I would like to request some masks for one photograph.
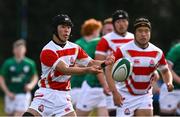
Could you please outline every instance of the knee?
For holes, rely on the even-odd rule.
[[[34,117],[34,115],[33,114],[29,112],[25,112],[22,116],[22,117],[26,117],[29,116]]]
[[[160,112],[160,115],[163,116],[175,116],[176,110],[177,109],[165,110],[162,109]]]

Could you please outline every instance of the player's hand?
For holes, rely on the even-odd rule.
[[[113,55],[109,55],[109,57],[108,55],[105,61],[104,61],[106,65],[112,65],[115,61],[115,57]]]
[[[123,105],[123,101],[124,99],[120,94],[120,93],[116,91],[117,92],[112,92],[113,94],[113,100],[115,105],[119,107],[121,107]]]
[[[14,100],[15,98],[15,94],[11,92],[7,92],[6,94],[10,99]]]
[[[87,67],[87,71],[88,73],[92,73],[96,74],[101,73],[103,72],[101,67],[96,65],[91,65],[93,66]]]
[[[174,87],[172,83],[167,83],[166,86],[167,84],[167,88],[168,92],[172,92],[174,88]]]

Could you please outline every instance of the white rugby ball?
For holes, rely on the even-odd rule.
[[[132,63],[128,60],[124,58],[120,58],[122,59],[118,59],[114,64],[112,70],[112,77],[115,81],[119,82],[123,82],[124,81],[131,75],[132,71]]]

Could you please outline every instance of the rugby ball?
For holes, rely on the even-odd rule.
[[[132,63],[128,60],[124,58],[120,58],[122,59],[118,59],[114,64],[112,70],[112,77],[115,81],[119,82],[123,82],[124,81],[131,75],[132,71]]]

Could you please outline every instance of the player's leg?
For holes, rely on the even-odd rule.
[[[77,116],[88,116],[90,112],[94,109],[97,101],[94,97],[94,93],[95,94],[97,95],[98,93],[93,91],[93,88],[90,87],[86,81],[84,81],[82,85],[82,87],[81,91],[82,91],[80,95],[80,97],[78,101],[76,106],[76,110]]]
[[[70,93],[73,106],[74,106],[75,109],[76,107],[76,105],[81,93],[81,88],[75,88],[71,89]]]
[[[97,88],[97,91],[99,95],[100,96],[93,99],[97,99],[97,108],[96,106],[97,110],[97,115],[100,116],[109,116],[107,106],[107,99],[106,101],[107,98],[105,94],[103,93],[103,89],[101,88]]]
[[[116,116],[116,108],[118,108],[114,105],[113,96],[112,95],[110,96],[106,96],[107,106],[108,112],[110,117],[111,116]]]
[[[121,107],[117,107],[117,111],[116,116],[118,117],[122,117],[126,116],[124,117],[140,116],[153,116],[152,100],[151,102],[151,100],[149,101],[145,101],[149,99],[145,96],[147,95],[140,96],[137,96],[127,95],[129,96],[125,96],[125,99],[122,106]],[[150,102],[151,106],[150,107],[149,103],[146,102]]]
[[[77,117],[78,116],[88,116],[91,111],[87,111],[76,108]]]
[[[136,111],[135,109],[134,115],[137,116],[153,116],[153,109],[137,109]]]
[[[6,115],[10,116],[14,116],[14,112],[16,107],[15,106],[15,99],[11,99],[7,96],[6,95],[4,101],[5,101],[4,105],[5,103],[5,111]]]
[[[97,110],[97,115],[100,116],[109,116],[108,111],[106,107],[98,107]]]
[[[31,116],[39,116],[40,117],[42,115],[37,111],[33,109],[29,108],[28,109],[22,116],[24,117]]]
[[[76,117],[77,116],[75,111],[71,112],[65,115],[62,116],[64,117]]]
[[[146,94],[141,96],[140,96],[139,100],[137,101],[139,101],[138,106],[139,107],[135,109],[134,114],[136,116],[153,116],[153,105],[152,101],[153,103],[152,96],[151,94]]]
[[[177,109],[170,109],[172,110],[166,109],[162,109],[161,107],[160,111],[160,115],[163,116],[175,116],[176,110]]]
[[[56,96],[55,92],[52,91],[54,90],[44,88],[40,88],[37,90],[36,91],[34,95],[34,97],[28,109],[23,115],[24,117],[27,116],[48,116],[52,115],[53,109],[54,109],[53,105],[54,97]]]
[[[31,95],[28,91],[28,93],[22,94],[17,94],[16,97],[15,104],[16,106],[14,115],[17,116],[22,116],[22,115],[28,108],[31,101]]]
[[[16,111],[14,114],[14,116],[22,116],[24,113],[24,111]]]

